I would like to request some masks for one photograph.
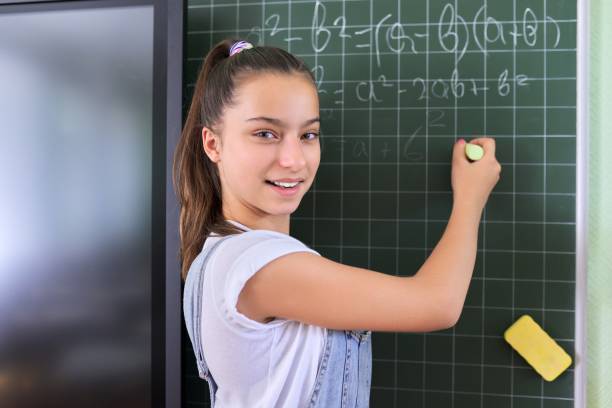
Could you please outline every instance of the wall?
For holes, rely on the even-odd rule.
[[[612,35],[612,3],[608,0],[595,0],[590,2],[590,66],[589,125],[590,129],[589,156],[588,259],[587,354],[588,364],[587,387],[587,407],[592,408],[606,408],[612,406],[612,320],[612,250],[612,161],[608,156],[612,151],[612,136],[609,131],[612,127],[612,117],[610,110],[612,103],[612,79],[608,73],[612,64],[612,51],[610,47]]]

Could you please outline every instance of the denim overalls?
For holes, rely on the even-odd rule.
[[[372,358],[371,349],[371,331],[359,330],[335,330],[327,329],[321,358],[319,364],[313,390],[309,398],[308,408],[362,408],[369,407],[369,400],[371,381]],[[211,401],[211,408],[215,407],[215,394],[218,387],[205,361],[202,347],[200,326],[202,298],[202,288],[206,263],[213,251],[230,235],[221,238],[211,247],[197,256],[186,278],[183,299],[183,308],[186,327],[193,346],[200,378],[204,379],[208,382]]]

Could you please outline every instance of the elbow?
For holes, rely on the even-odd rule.
[[[462,308],[456,308],[456,310],[453,310],[447,313],[447,314],[445,322],[446,323],[444,328],[446,329],[454,327],[457,323],[459,319],[461,314]]]
[[[425,281],[425,283],[419,289],[422,295],[422,305],[424,313],[419,314],[423,317],[422,325],[420,325],[418,331],[435,331],[448,329],[453,327],[458,323],[464,304],[465,298],[465,294],[460,293],[453,287],[447,284],[441,285]],[[415,280],[415,282],[424,282],[419,280]]]
[[[439,330],[449,329],[456,325],[461,315],[463,307],[463,302],[458,302],[448,298],[443,301],[439,303],[438,316]]]

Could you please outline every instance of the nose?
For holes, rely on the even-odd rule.
[[[290,168],[295,171],[302,169],[306,164],[306,160],[303,149],[302,143],[299,137],[288,136],[284,138],[281,144],[279,154],[279,164],[283,167]]]

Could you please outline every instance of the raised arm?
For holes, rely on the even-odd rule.
[[[479,219],[490,192],[498,180],[501,168],[495,157],[495,143],[493,139],[481,138],[470,141],[481,145],[485,152],[482,159],[471,164],[463,154],[464,142],[456,142],[453,151],[452,174],[453,206],[449,222],[440,240],[426,261],[414,276],[402,277],[345,265],[311,253],[301,252],[284,255],[265,265],[246,283],[238,299],[237,309],[251,319],[264,322],[276,317],[295,320],[332,329],[361,329],[404,332],[437,330],[447,328],[455,324],[461,312],[475,263]]]

